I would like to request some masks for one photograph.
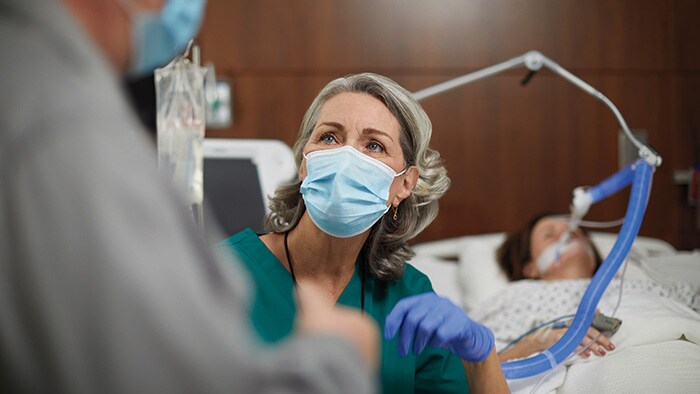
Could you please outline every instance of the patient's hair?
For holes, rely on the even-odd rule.
[[[525,278],[523,272],[523,268],[528,262],[532,260],[530,239],[534,228],[540,219],[553,215],[550,213],[544,213],[533,216],[523,227],[509,234],[506,239],[496,252],[496,256],[499,264],[511,282]],[[596,262],[595,272],[601,265],[602,259],[595,245],[591,245]],[[588,236],[587,230],[581,228],[585,235]]]
[[[426,113],[409,92],[390,79],[376,74],[363,73],[334,80],[324,87],[308,109],[303,119],[294,148],[296,162],[298,168],[303,158],[302,152],[314,129],[321,109],[328,100],[343,92],[365,93],[383,102],[400,123],[400,142],[406,167],[413,165],[419,169],[419,179],[410,196],[398,206],[397,220],[393,220],[393,210],[389,210],[372,228],[364,248],[370,274],[382,280],[395,280],[403,275],[405,262],[413,257],[414,253],[407,243],[433,221],[438,212],[438,200],[448,189],[450,182],[439,153],[428,146],[432,131],[432,125]],[[278,233],[289,231],[297,225],[306,209],[300,191],[301,179],[292,183],[278,188],[270,203],[271,212],[266,219],[266,230]]]

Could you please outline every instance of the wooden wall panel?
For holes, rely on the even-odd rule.
[[[697,72],[700,68],[700,55],[699,51],[700,43],[700,25],[698,22],[699,5],[697,0],[674,0],[674,22],[675,50],[676,68],[680,70],[685,70]]]
[[[443,210],[450,212],[449,217],[470,218],[460,225],[467,232],[496,231],[506,228],[516,218],[524,218],[544,210],[565,211],[570,200],[571,190],[578,185],[594,184],[610,174],[617,166],[617,123],[612,115],[603,105],[557,77],[543,75],[533,80],[527,88],[521,88],[516,77],[495,78],[427,101],[423,104],[435,123],[434,146],[443,153],[454,182],[453,187],[441,204]],[[670,141],[663,135],[667,130],[663,120],[671,117],[671,77],[592,77],[587,80],[606,93],[625,110],[627,118],[632,128],[645,128],[649,133],[650,143],[663,153],[671,150]],[[618,196],[595,207],[590,216],[599,219],[615,219],[624,215],[625,198]],[[667,201],[673,188],[670,167],[661,167],[656,175],[652,201]],[[651,210],[644,227],[666,237],[672,234],[672,229],[667,228],[668,216],[663,210]],[[436,227],[428,230],[438,233],[446,230]]]
[[[700,73],[694,71],[693,76],[684,74],[677,81],[678,98],[677,103],[677,121],[673,130],[669,133],[669,137],[673,139],[674,149],[672,156],[676,161],[671,165],[676,169],[686,168],[692,163],[700,163],[700,113],[699,109],[700,87]],[[700,222],[700,205],[692,209],[687,204],[687,187],[676,187],[674,198],[665,202],[667,210],[677,215],[676,228],[678,235],[677,243],[685,248],[700,248],[700,232],[697,227]],[[696,63],[700,69],[700,60]],[[697,59],[698,51],[694,51]]]
[[[437,0],[274,1],[209,0],[205,25],[199,37],[204,61],[213,61],[220,76],[232,79],[234,92],[234,123],[230,129],[206,131],[209,137],[278,138],[292,145],[304,112],[319,90],[332,79],[350,73],[372,71],[385,74],[412,91],[538,49],[603,92],[618,106],[632,128],[647,129],[650,144],[662,154],[664,162],[655,175],[649,210],[641,234],[663,238],[682,248],[700,247],[700,231],[694,228],[694,210],[684,203],[684,188],[672,184],[672,171],[700,161],[697,102],[700,84],[700,57],[696,48],[700,34],[694,17],[700,13],[700,2],[689,0],[662,1],[646,0],[594,1],[554,0]],[[431,98],[422,103],[434,124],[433,146],[442,153],[454,184],[442,201],[440,217],[417,240],[421,241],[514,228],[532,214],[543,210],[566,211],[573,186],[597,183],[617,169],[617,121],[603,105],[557,76],[542,71],[524,88],[518,83],[526,71],[517,70]],[[590,217],[597,219],[615,219],[624,215],[627,195],[623,193],[593,208]]]
[[[422,0],[378,0],[332,1],[308,0],[267,0],[251,1],[210,0],[205,27],[201,34],[202,48],[210,60],[237,70],[262,71],[278,68],[296,70],[374,68],[425,68],[449,68],[482,67],[536,48],[572,68],[618,69],[657,69],[669,67],[673,61],[673,49],[666,40],[671,37],[672,2],[653,0],[588,1],[568,0],[483,0],[475,1],[453,0],[426,1]]]

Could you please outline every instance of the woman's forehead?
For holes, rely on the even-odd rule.
[[[325,123],[336,123],[341,125],[349,131],[355,130],[374,129],[382,131],[395,137],[399,136],[399,122],[382,101],[366,93],[348,92],[343,92],[329,99],[321,108],[318,119],[316,123],[317,127]]]

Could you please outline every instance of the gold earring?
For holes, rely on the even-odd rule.
[[[396,221],[397,221],[397,216],[398,206],[394,206],[393,213],[393,220]]]

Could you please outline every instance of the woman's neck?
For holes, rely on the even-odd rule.
[[[291,261],[297,281],[301,285],[306,282],[312,282],[320,286],[328,292],[330,298],[337,299],[349,282],[353,274],[358,256],[369,234],[369,231],[351,238],[336,238],[325,233],[313,223],[306,212],[296,227],[289,232],[287,244]],[[289,265],[284,246],[284,234],[270,234],[262,237],[263,241],[289,271]]]
[[[341,276],[354,271],[356,260],[369,233],[367,232],[351,238],[336,238],[325,233],[313,223],[306,212],[298,224],[289,234],[288,243],[290,255],[297,276],[310,275],[317,277],[328,277]]]

